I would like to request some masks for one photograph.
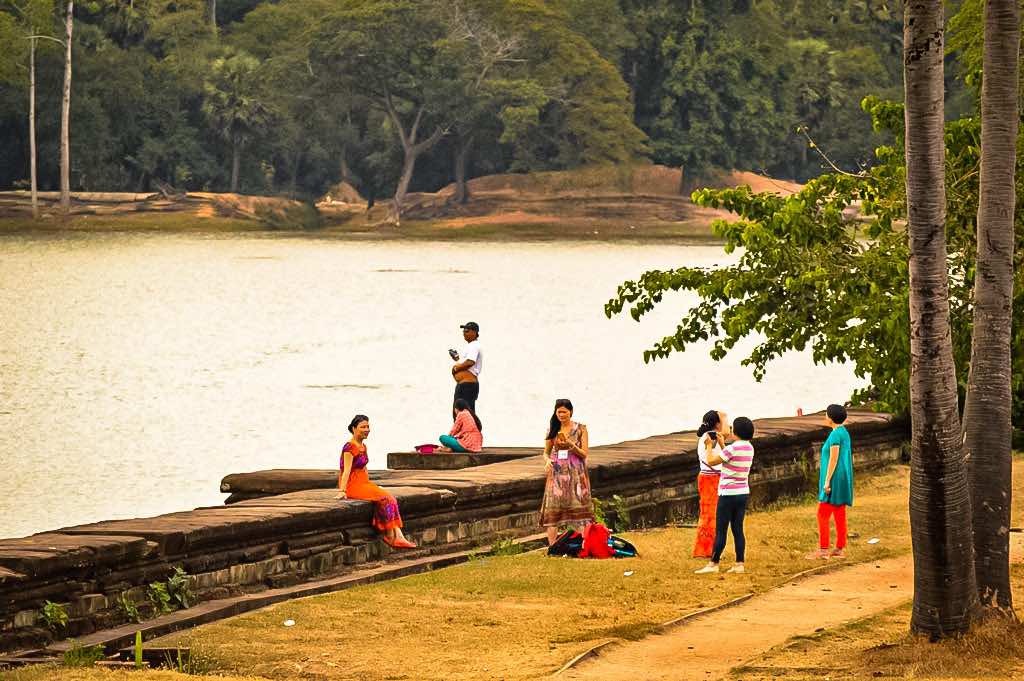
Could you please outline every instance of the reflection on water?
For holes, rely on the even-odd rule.
[[[640,325],[625,317],[605,319],[603,305],[619,283],[649,268],[722,263],[728,258],[715,246],[567,243],[376,242],[316,238],[147,234],[143,235],[0,236],[0,460],[6,484],[0,499],[0,536],[13,536],[98,519],[154,514],[222,502],[218,480],[227,473],[277,467],[333,468],[353,413],[371,415],[371,465],[383,467],[386,452],[433,441],[450,426],[451,380],[447,350],[461,341],[460,323],[478,321],[486,360],[478,406],[487,444],[540,445],[554,398],[571,397],[595,445],[698,426],[701,413],[713,407],[754,416],[786,415],[846,398],[858,383],[847,366],[813,367],[809,353],[789,355],[772,368],[763,384],[755,383],[736,357],[716,365],[702,348],[645,366],[640,355],[651,341],[673,331],[688,297],[672,296]]]

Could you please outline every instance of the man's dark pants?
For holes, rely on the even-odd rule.
[[[476,410],[476,401],[479,395],[479,382],[466,382],[456,383],[454,395],[454,400],[464,399],[475,413]]]

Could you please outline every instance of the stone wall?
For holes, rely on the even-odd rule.
[[[35,647],[54,638],[41,622],[40,611],[46,601],[62,604],[71,618],[61,636],[79,636],[128,621],[123,602],[134,603],[147,616],[148,584],[166,579],[176,566],[184,569],[199,602],[337,575],[369,563],[490,545],[498,538],[536,533],[545,469],[539,456],[465,469],[384,472],[382,481],[399,500],[407,533],[421,548],[393,555],[370,528],[371,506],[365,502],[335,499],[336,490],[322,487],[317,475],[308,476],[313,488],[242,500],[229,505],[152,517],[79,525],[19,539],[0,539],[0,651]],[[617,494],[634,524],[652,526],[697,514],[695,433],[684,432],[592,448],[589,466],[595,497],[607,501]],[[751,481],[754,507],[786,495],[803,495],[815,487],[818,450],[827,433],[818,416],[757,420],[756,455]],[[906,424],[883,414],[852,411],[848,427],[852,433],[857,471],[899,461],[908,436]]]

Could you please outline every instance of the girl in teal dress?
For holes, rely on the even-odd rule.
[[[847,539],[846,506],[853,506],[853,473],[851,437],[843,424],[847,418],[846,408],[833,403],[826,408],[825,422],[832,430],[821,449],[818,497],[819,505],[817,514],[819,533],[819,549],[808,555],[808,559],[844,558]],[[830,552],[830,520],[834,518],[836,530],[836,548]]]

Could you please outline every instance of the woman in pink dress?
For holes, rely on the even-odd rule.
[[[595,521],[587,465],[589,450],[588,432],[585,425],[572,421],[573,405],[568,399],[558,399],[556,403],[545,441],[544,456],[547,476],[541,511],[541,525],[546,528],[549,545],[555,543],[560,525],[582,528]]]

